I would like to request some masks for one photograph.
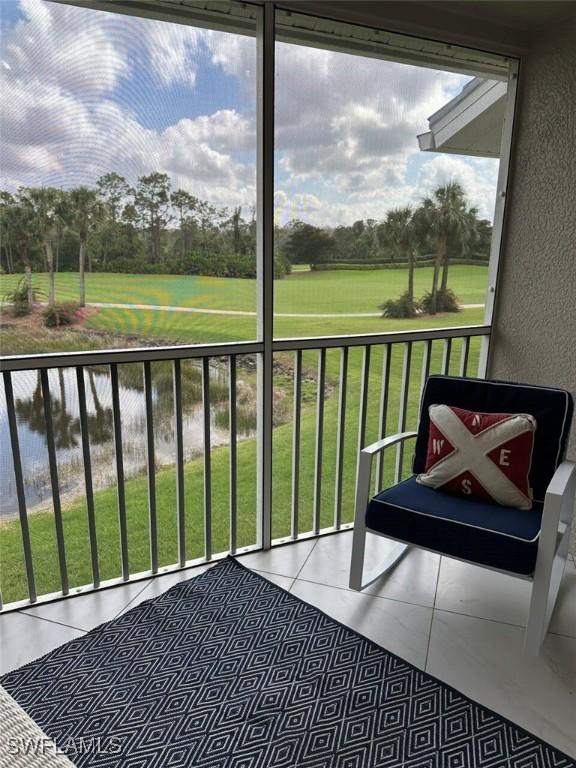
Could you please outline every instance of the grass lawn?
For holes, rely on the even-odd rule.
[[[153,337],[179,343],[194,343],[223,342],[233,340],[254,340],[256,333],[255,319],[231,316],[176,313],[143,310],[101,309],[87,320],[86,327],[95,330],[131,336]],[[483,323],[483,309],[468,309],[456,314],[405,320],[390,320],[377,317],[359,318],[350,317],[336,318],[275,318],[274,329],[276,338],[394,332],[401,330],[419,330],[458,325],[471,325]]]
[[[89,273],[86,277],[87,302],[129,303],[249,311],[256,310],[256,282],[252,280],[196,276],[144,275]],[[323,313],[376,312],[380,304],[387,299],[396,298],[406,289],[407,270],[403,269],[391,270],[317,272],[298,270],[282,280],[275,281],[275,311],[279,313]],[[455,265],[450,268],[450,285],[463,304],[479,304],[485,301],[487,267]],[[78,275],[74,273],[57,273],[56,278],[56,293],[58,301],[75,301],[78,297]],[[430,289],[433,268],[425,267],[415,271],[415,295],[420,296]],[[15,275],[0,275],[0,295],[4,295],[21,276]],[[33,283],[47,293],[48,282],[46,274],[33,274]]]

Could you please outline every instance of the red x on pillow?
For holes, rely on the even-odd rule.
[[[431,405],[429,409],[430,425],[425,473],[417,475],[417,483],[459,495],[493,501],[499,504],[528,510],[532,504],[532,493],[529,483],[529,477],[536,424],[534,417],[527,414],[479,413],[445,405]]]

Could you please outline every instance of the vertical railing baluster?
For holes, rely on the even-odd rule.
[[[385,344],[383,352],[383,358],[381,382],[380,403],[379,421],[380,427],[379,436],[380,440],[386,436],[388,412],[389,388],[392,352],[392,344]],[[385,476],[385,458],[384,451],[381,451],[378,457],[375,476],[375,493],[378,493],[383,487]]]
[[[144,361],[144,377],[147,443],[147,469],[148,491],[149,520],[150,554],[151,570],[154,575],[158,572],[157,520],[156,477],[153,410],[153,395],[151,365],[150,361]]]
[[[208,357],[202,358],[202,389],[203,423],[204,467],[204,528],[205,550],[205,559],[210,560],[212,556],[212,538],[211,521],[212,509],[211,486],[211,436],[210,413],[210,361]]]
[[[317,392],[316,427],[315,475],[313,517],[313,533],[318,534],[320,530],[321,512],[321,507],[323,447],[324,415],[324,401],[326,357],[326,349],[322,348],[319,352],[318,365]]]
[[[176,469],[176,504],[177,526],[177,539],[178,561],[180,566],[184,566],[186,562],[186,541],[184,463],[183,430],[181,360],[176,358],[173,362],[173,388],[174,410]]]
[[[425,387],[429,376],[432,356],[432,340],[428,340],[424,342],[423,358],[422,360],[421,377],[421,381],[419,401],[421,403]]]
[[[97,538],[95,519],[95,514],[91,460],[89,440],[89,431],[87,413],[85,384],[84,379],[84,369],[81,365],[76,370],[77,386],[79,405],[79,414],[84,471],[89,538],[91,554],[91,563],[94,588],[99,587],[100,583]]]
[[[125,494],[125,481],[123,455],[122,430],[119,392],[118,369],[116,363],[111,363],[110,368],[114,437],[114,443],[116,466],[117,488],[117,499],[120,539],[120,546],[122,575],[123,581],[128,581],[130,577],[128,549],[128,541]]]
[[[475,376],[482,379],[486,378],[488,371],[488,358],[492,336],[492,330],[488,333],[474,338],[479,341],[479,346],[477,349],[478,354],[476,371]]]
[[[229,429],[230,433],[229,458],[229,528],[230,550],[231,554],[235,554],[237,547],[237,406],[236,385],[237,377],[236,356],[232,355],[229,358]]]
[[[409,395],[411,362],[412,352],[412,342],[404,342],[404,351],[401,388],[399,409],[398,432],[404,432],[406,428],[407,414]],[[395,483],[399,482],[402,474],[403,460],[404,456],[403,443],[399,443],[397,447],[396,454]]]
[[[361,386],[359,416],[358,439],[356,478],[358,477],[360,462],[360,451],[364,448],[367,416],[368,394],[370,367],[371,347],[367,344],[364,348],[363,357],[361,379]]]
[[[470,345],[470,337],[467,336],[462,339],[461,355],[460,364],[460,377],[466,377],[467,373]]]
[[[42,369],[40,372],[46,434],[46,439],[48,455],[56,537],[62,594],[67,596],[69,589],[65,548],[60,493],[53,424],[51,399],[47,369]]]
[[[443,347],[442,370],[443,375],[449,375],[450,363],[452,344],[452,338],[445,338],[444,341]]]
[[[338,418],[337,433],[336,456],[335,495],[334,516],[334,526],[336,530],[340,529],[341,523],[344,451],[347,395],[348,347],[342,347],[341,352],[339,384]]]
[[[3,371],[6,403],[12,453],[18,507],[24,558],[29,598],[30,602],[36,602],[37,598],[33,565],[32,553],[27,515],[24,485],[15,408],[11,375],[9,371]]]
[[[293,405],[293,429],[292,452],[292,470],[291,509],[291,538],[294,540],[298,538],[299,532],[299,511],[300,455],[301,419],[302,370],[302,350],[296,350],[294,362]]]
[[[370,369],[371,347],[367,344],[364,348],[362,368],[361,379],[361,394],[359,418],[358,447],[359,452],[364,447],[367,415],[368,395]]]

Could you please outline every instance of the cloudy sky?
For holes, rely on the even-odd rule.
[[[218,205],[242,205],[246,213],[255,200],[255,42],[253,38],[65,6],[39,0],[0,0],[2,18],[0,84],[3,93],[1,187],[13,190],[22,185],[70,186],[94,183],[99,176],[114,169],[134,183],[139,175],[155,170],[169,173],[172,183]],[[482,215],[492,219],[498,161],[421,153],[415,136],[427,130],[427,117],[459,92],[469,77],[281,43],[277,44],[276,187],[277,217],[282,222],[297,217],[322,225],[348,224],[359,218],[382,218],[390,207],[416,202],[441,182],[458,178]]]

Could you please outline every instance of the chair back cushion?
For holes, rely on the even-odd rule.
[[[442,404],[487,413],[522,413],[532,415],[537,421],[530,478],[534,501],[543,501],[547,487],[558,465],[563,459],[573,414],[573,401],[571,395],[564,390],[505,382],[469,378],[434,375],[429,377],[423,393],[420,411],[420,422],[416,444],[413,468],[416,474],[425,472],[430,423],[428,408],[432,404]]]

